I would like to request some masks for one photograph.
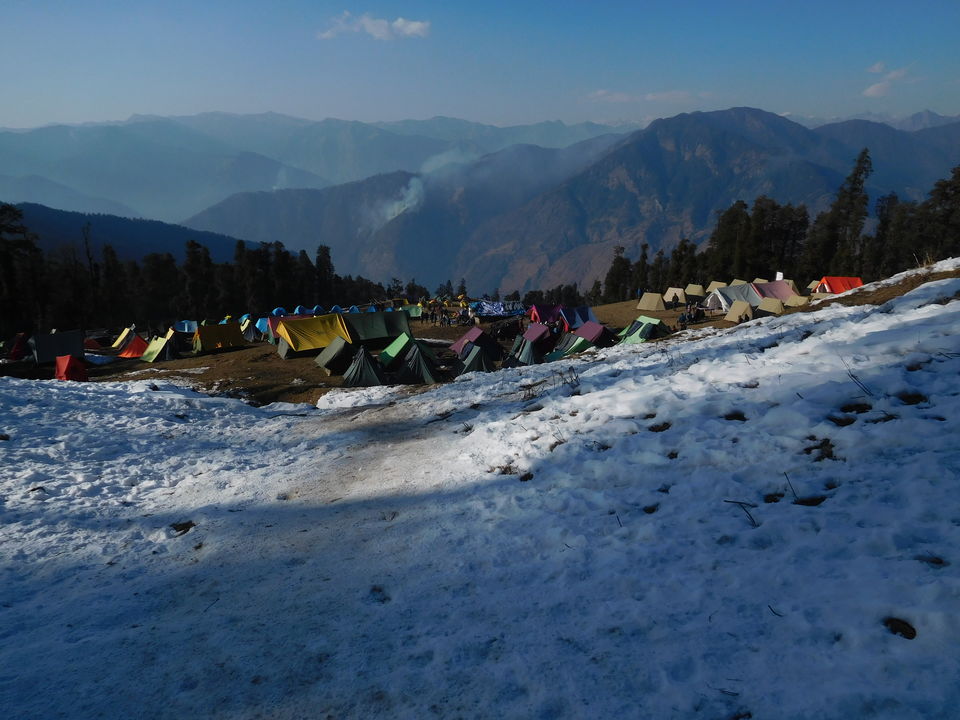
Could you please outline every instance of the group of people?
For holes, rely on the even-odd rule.
[[[706,317],[704,310],[697,306],[696,302],[687,302],[684,312],[678,316],[678,323],[681,330],[685,330],[687,325],[703,321]]]

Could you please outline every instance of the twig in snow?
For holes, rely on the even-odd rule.
[[[743,510],[751,522],[753,528],[758,528],[759,525],[747,508],[750,507],[756,509],[757,505],[743,501],[729,500],[724,500],[724,502],[737,505]]]
[[[623,525],[620,518],[618,513],[615,513],[615,516],[618,522],[619,527],[621,528],[624,526]]]
[[[768,604],[768,608],[775,616],[780,617],[784,617],[784,615],[778,612],[774,609],[773,609],[771,605]]]
[[[204,610],[203,613],[207,612],[211,607],[219,601],[220,597],[218,596],[215,600],[210,603]]]
[[[793,494],[795,498],[795,500],[799,500],[799,498],[786,472],[784,471],[783,473]]]

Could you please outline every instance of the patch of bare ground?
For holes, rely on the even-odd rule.
[[[870,290],[859,290],[850,294],[823,300],[814,305],[808,305],[797,308],[792,308],[787,312],[811,312],[833,304],[838,304],[847,306],[880,305],[894,298],[901,296],[923,284],[943,279],[960,277],[960,269],[950,271],[918,273],[907,277],[897,283]]]

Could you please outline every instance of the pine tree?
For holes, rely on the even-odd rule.
[[[625,248],[619,245],[614,248],[614,256],[610,267],[605,277],[604,284],[604,298],[606,302],[618,302],[629,298],[631,281],[631,262],[624,256]]]

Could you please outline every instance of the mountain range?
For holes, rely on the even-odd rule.
[[[919,199],[960,160],[960,122],[908,133],[878,123],[856,120],[809,129],[780,116],[748,107],[722,111],[686,114],[658,121],[627,136],[602,136],[558,151],[517,145],[472,162],[448,166],[435,173],[383,175],[336,188],[238,195],[185,221],[188,226],[257,241],[281,239],[295,250],[329,244],[337,271],[379,278],[415,278],[430,285],[463,276],[472,289],[523,290],[572,282],[587,284],[604,274],[616,246],[624,246],[629,257],[637,257],[644,242],[654,251],[671,248],[682,236],[701,243],[708,236],[717,213],[739,199],[749,202],[763,194],[783,203],[805,203],[813,214],[827,206],[862,148],[869,147],[875,171],[868,184],[872,198],[893,191],[907,199]]]
[[[572,282],[588,284],[603,274],[617,245],[636,258],[642,244],[668,251],[682,236],[701,243],[709,234],[717,213],[739,199],[749,202],[763,193],[782,203],[805,203],[813,213],[826,207],[863,147],[869,148],[875,169],[868,186],[872,198],[893,191],[908,199],[919,199],[960,161],[960,122],[930,113],[913,116],[917,130],[899,130],[887,124],[857,119],[810,128],[775,114],[749,108],[691,113],[655,121],[646,127],[551,123],[501,128],[451,118],[366,124],[332,119],[316,122],[273,113],[246,115],[214,113],[182,117],[135,116],[124,122],[0,132],[0,200],[47,204],[70,210],[173,220],[188,226],[176,238],[197,230],[218,233],[230,249],[238,238],[254,242],[281,241],[295,252],[329,244],[337,271],[381,280],[414,278],[429,286],[464,277],[473,291],[528,289]],[[138,233],[132,225],[128,239],[151,252],[155,232]],[[76,217],[58,233],[77,236]],[[95,228],[108,222],[102,214],[90,221]]]

